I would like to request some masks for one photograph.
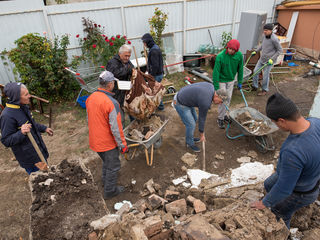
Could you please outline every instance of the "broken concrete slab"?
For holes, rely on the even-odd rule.
[[[187,175],[184,175],[184,176],[177,178],[173,180],[172,181],[175,186],[176,186],[186,181],[187,179]]]
[[[194,165],[197,160],[197,156],[194,154],[192,154],[188,152],[184,154],[181,158],[182,161],[190,167]]]
[[[213,174],[203,171],[199,169],[188,169],[187,172],[188,177],[191,182],[192,186],[197,187],[198,187],[201,182],[202,179],[207,179],[213,176],[219,176],[214,174]]]

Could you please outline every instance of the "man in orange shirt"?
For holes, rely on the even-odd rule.
[[[116,79],[112,73],[108,71],[103,71],[99,77],[99,82],[100,86],[96,92],[92,93],[86,102],[89,132],[89,142],[90,148],[100,156],[103,162],[102,173],[102,177],[104,188],[104,198],[109,199],[117,195],[125,190],[123,186],[117,186],[117,180],[118,172],[120,169],[119,148],[122,154],[128,152],[127,144],[124,135],[121,121],[120,106],[118,102],[113,97],[114,93],[112,93]]]

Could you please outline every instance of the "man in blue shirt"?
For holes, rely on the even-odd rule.
[[[282,130],[291,132],[290,134],[282,145],[276,171],[269,178],[265,180],[264,185],[267,193],[263,200],[252,203],[251,206],[257,209],[263,209],[268,206],[276,216],[283,219],[287,227],[290,229],[290,221],[292,216],[297,210],[314,202],[317,198],[319,194],[320,164],[320,119],[314,118],[306,118],[302,117],[295,104],[289,99],[277,93],[268,98],[266,109],[267,116],[275,122],[278,127]]]
[[[173,105],[178,113],[180,117],[186,128],[186,141],[187,147],[191,148],[195,152],[200,152],[200,148],[195,145],[195,142],[205,141],[204,130],[205,122],[208,111],[213,101],[216,105],[222,103],[221,97],[225,97],[226,93],[224,89],[221,89],[215,92],[213,84],[206,82],[198,82],[181,88],[174,98]],[[198,125],[200,134],[200,138],[194,138],[194,132],[196,124],[198,118],[194,107],[198,107],[199,111],[199,121]]]

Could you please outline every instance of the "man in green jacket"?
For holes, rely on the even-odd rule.
[[[225,89],[228,98],[224,102],[224,104],[220,104],[218,107],[218,120],[217,120],[219,128],[224,129],[225,127],[224,121],[230,122],[230,120],[226,113],[226,109],[224,105],[225,104],[228,106],[231,100],[235,79],[236,74],[239,73],[237,78],[238,82],[238,88],[240,89],[242,88],[243,74],[243,57],[241,52],[239,51],[240,45],[239,41],[235,39],[231,39],[227,44],[226,49],[219,53],[216,58],[215,63],[213,74],[213,82],[215,90],[216,91],[220,89]]]

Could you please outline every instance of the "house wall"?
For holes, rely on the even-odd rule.
[[[291,47],[295,47],[298,50],[304,53],[317,59],[319,58],[320,50],[320,4],[318,5],[303,6],[299,7],[287,8],[281,6],[277,8],[278,12],[278,22],[287,29],[289,28],[291,17],[293,13],[298,10],[299,14],[291,42]]]

